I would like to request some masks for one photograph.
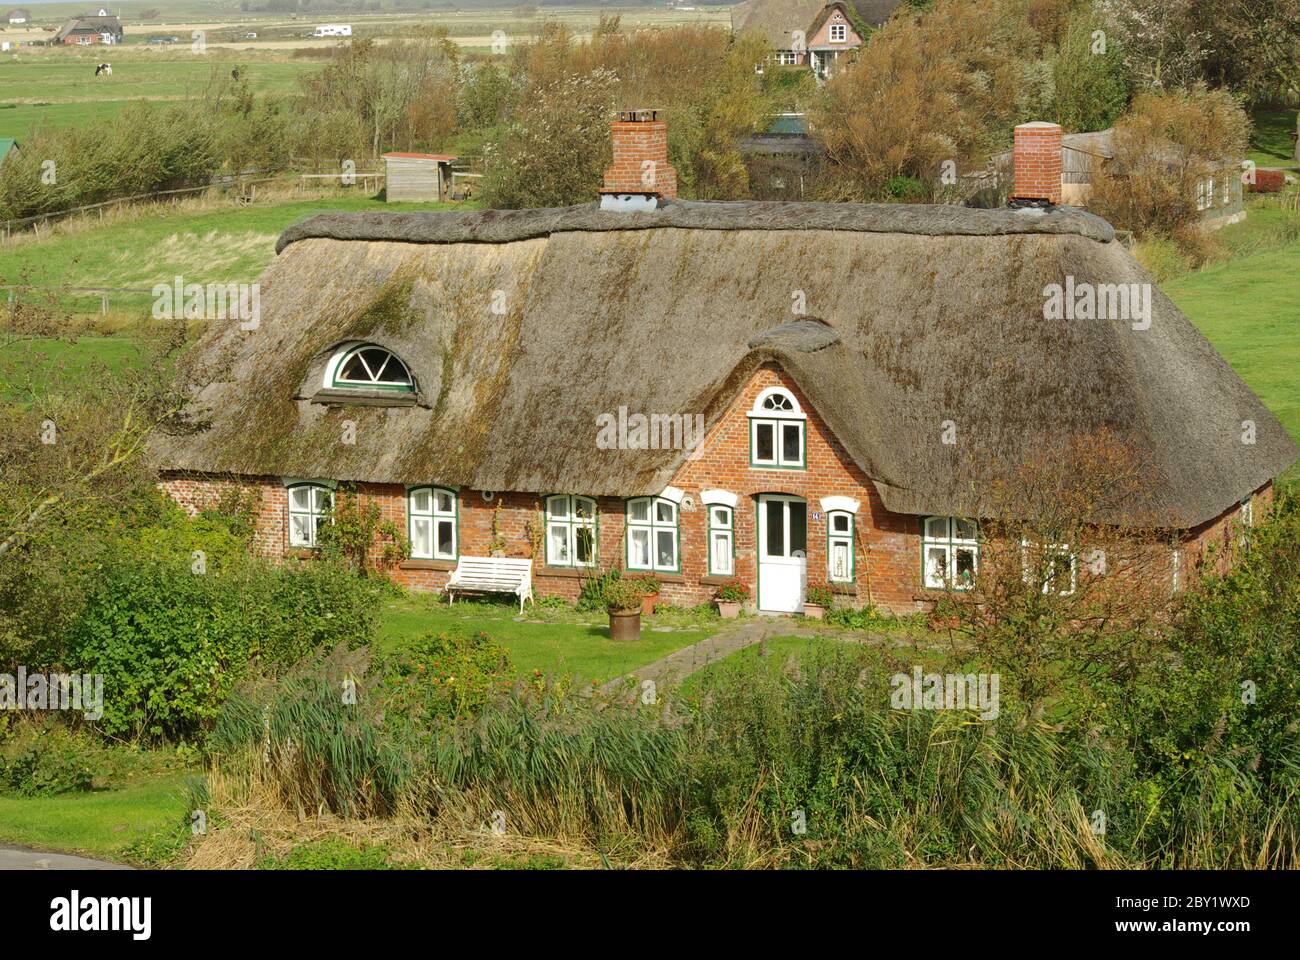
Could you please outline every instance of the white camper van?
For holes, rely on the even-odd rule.
[[[316,26],[312,37],[320,38],[323,37],[349,37],[353,34],[351,25],[343,24],[328,24]]]

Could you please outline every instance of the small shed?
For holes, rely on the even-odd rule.
[[[395,152],[383,155],[386,166],[386,200],[390,202],[435,202],[445,200],[451,185],[451,164],[458,158],[448,155]]]

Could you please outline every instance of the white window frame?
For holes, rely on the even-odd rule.
[[[322,520],[332,521],[334,505],[334,491],[322,484],[305,482],[293,484],[287,487],[287,515],[289,546],[298,548],[313,549],[317,547],[319,526]],[[294,517],[309,517],[309,535],[304,539],[295,537]],[[307,491],[308,505],[306,509],[294,506],[294,496],[296,491]],[[318,503],[318,494],[323,495],[325,506],[321,508]]]
[[[827,577],[830,582],[841,583],[851,583],[855,581],[855,571],[856,559],[854,554],[855,514],[847,510],[837,509],[826,513],[827,535]],[[848,566],[843,575],[837,575],[835,568],[835,555],[837,546],[842,546],[847,552]],[[843,531],[836,530],[836,519],[847,520],[847,530]]]
[[[561,494],[548,496],[545,501],[545,557],[547,566],[588,568],[595,566],[598,560],[598,549],[597,504],[594,498],[581,495]],[[580,562],[576,556],[580,530],[590,530],[590,556],[586,562]],[[552,531],[563,529],[567,558],[555,558],[552,552]],[[576,515],[579,502],[589,507],[589,516],[584,518]],[[555,506],[563,501],[565,511],[563,516],[555,514]]]
[[[723,502],[706,503],[707,516],[708,571],[710,576],[735,576],[735,545],[734,536],[735,514],[734,506]],[[725,542],[725,568],[716,563],[715,543]]]
[[[840,43],[847,42],[847,24],[843,23],[831,23],[829,30],[829,40],[833,43]]]
[[[1050,554],[1068,557],[1070,567],[1070,585],[1068,590],[1062,590],[1052,591],[1050,583],[1045,582],[1040,586],[1043,594],[1055,594],[1061,596],[1070,596],[1077,590],[1078,572],[1079,565],[1077,552],[1073,551],[1068,544],[1051,544],[1043,548],[1042,554],[1045,559]],[[1030,579],[1031,573],[1028,560],[1029,541],[1023,539],[1021,543],[1022,555],[1022,564],[1026,581]]]
[[[1249,528],[1253,527],[1253,495],[1248,495],[1239,502],[1239,513],[1240,519],[1245,528]]]
[[[759,393],[749,414],[750,428],[750,469],[772,469],[805,470],[807,458],[807,442],[806,415],[791,392],[783,387],[769,387]],[[758,438],[759,428],[770,425],[773,436],[773,459],[758,459]],[[784,431],[787,426],[797,426],[799,441],[798,458],[793,460],[784,456]],[[786,409],[775,410],[764,408],[770,399],[775,403],[785,402]]]
[[[973,555],[974,575],[978,575],[980,560],[979,528],[976,522],[965,518],[949,517],[927,517],[922,520],[922,545],[921,554],[923,586],[927,589],[946,589],[962,591],[971,589],[972,583],[958,583],[957,568],[957,555],[959,551],[968,551]],[[930,550],[944,549],[944,569],[941,576],[935,576],[931,571]],[[959,536],[959,524],[969,524],[975,528],[973,537]]]
[[[666,572],[675,573],[680,571],[680,552],[679,505],[672,498],[662,496],[633,498],[627,500],[625,509],[626,529],[626,559],[628,570]],[[672,536],[672,565],[662,563],[659,559],[660,534],[670,529]],[[645,533],[649,564],[634,558],[634,533]],[[633,519],[633,510],[641,505],[646,505],[646,519]],[[660,519],[665,510],[671,519]]]
[[[459,541],[458,520],[458,494],[449,488],[431,485],[408,488],[407,498],[408,538],[411,544],[411,559],[456,560],[458,556]],[[451,523],[451,552],[439,552],[438,526],[445,523]],[[416,547],[417,539],[414,532],[416,525],[427,521],[429,530],[427,551],[419,551]],[[417,495],[427,493],[429,497],[429,510],[419,509],[416,504]],[[439,506],[440,495],[450,498],[450,507],[444,509]]]
[[[365,341],[352,341],[339,346],[325,366],[323,381],[323,388],[337,390],[378,390],[405,393],[415,392],[416,384],[409,366],[392,350],[379,344]],[[388,355],[378,371],[371,372],[375,378],[395,362],[405,374],[405,381],[354,380],[342,378],[341,373],[345,365],[356,354],[371,350],[379,350]],[[370,370],[369,364],[363,356],[360,361],[366,370]]]

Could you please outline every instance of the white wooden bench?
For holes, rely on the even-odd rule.
[[[534,601],[531,582],[532,560],[497,557],[475,557],[461,556],[445,588],[450,603],[454,603],[455,592],[491,592],[515,594],[519,598],[520,610],[522,615],[525,600]]]

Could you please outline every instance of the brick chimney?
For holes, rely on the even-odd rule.
[[[674,199],[677,195],[677,179],[675,170],[668,162],[667,123],[657,118],[657,109],[622,110],[611,126],[613,161],[604,174],[604,185],[602,191],[602,209],[653,209],[659,197]]]
[[[1015,126],[1013,154],[1014,188],[1011,201],[1047,201],[1053,204],[1060,204],[1062,199],[1062,129],[1060,125],[1048,122],[1031,122]]]

